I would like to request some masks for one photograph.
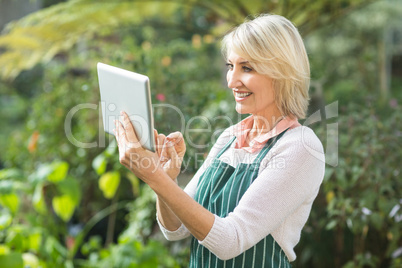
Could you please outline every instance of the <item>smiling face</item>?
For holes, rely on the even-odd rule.
[[[241,57],[234,52],[230,52],[227,61],[228,61],[226,65],[228,66],[227,77],[228,87],[232,88],[236,103],[236,111],[241,114],[251,114],[255,116],[262,116],[268,119],[281,114],[275,102],[275,92],[273,86],[273,80],[267,76],[256,72],[247,60]]]

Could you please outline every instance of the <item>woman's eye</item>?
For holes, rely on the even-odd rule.
[[[233,64],[227,63],[226,62],[226,66],[228,70],[232,70],[233,68]]]
[[[251,72],[252,70],[252,68],[245,66],[242,67],[242,68],[244,72]]]

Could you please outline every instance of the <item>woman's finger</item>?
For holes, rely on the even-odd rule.
[[[177,151],[179,156],[182,157],[183,157],[186,151],[186,146],[183,138],[179,140],[175,146],[176,151]]]
[[[158,134],[157,141],[158,139],[158,144],[157,149],[158,155],[160,158],[162,151],[162,149],[164,145],[166,138],[167,137],[163,134]]]
[[[177,132],[170,133],[167,137],[167,138],[171,140],[178,141],[181,139],[183,139],[183,137],[182,133],[177,131]]]
[[[166,148],[168,154],[170,159],[171,159],[171,167],[169,168],[178,169],[179,169],[181,165],[181,159],[178,155],[175,148],[174,144],[172,142],[168,142]]]
[[[120,127],[120,122],[118,120],[114,120],[115,128],[114,130],[113,128],[113,132],[117,142],[118,146],[121,144],[119,144],[121,140],[120,138],[121,134],[124,130],[122,132],[122,129]]]
[[[163,163],[168,161],[169,159],[169,157],[167,149],[167,141],[165,138],[162,144],[163,144],[163,145],[161,149],[160,157],[160,161],[163,162]]]
[[[186,147],[183,136],[181,132],[176,132],[169,134],[166,138],[171,141],[173,141],[174,145],[178,155],[181,157],[183,157],[185,153],[186,149]]]
[[[119,154],[124,153],[125,147],[128,143],[126,137],[124,128],[121,122],[117,120],[116,123],[116,132],[115,130],[116,135],[115,136],[118,144],[119,150]]]
[[[128,115],[123,111],[122,110],[121,114],[123,117],[123,123],[119,123],[123,126],[125,138],[127,142],[127,145],[131,148],[142,148],[142,146],[138,139],[133,125]]]
[[[156,129],[154,129],[154,138],[156,150],[157,152],[158,144],[158,133]]]
[[[139,142],[134,127],[131,122],[130,118],[126,112],[122,111],[121,110],[121,114],[123,117],[123,126],[126,133],[127,140],[130,142],[135,144]]]
[[[155,144],[155,148],[156,152],[160,158],[161,145],[158,137],[159,135],[156,129],[154,129],[154,134]]]

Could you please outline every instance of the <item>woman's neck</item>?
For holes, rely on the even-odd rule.
[[[270,131],[275,127],[277,123],[283,119],[284,117],[279,110],[280,109],[275,109],[274,111],[268,112],[264,114],[253,114],[253,120],[254,120],[252,128],[250,132],[253,133],[253,136],[258,136],[266,133]]]

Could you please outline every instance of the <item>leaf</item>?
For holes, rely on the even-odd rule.
[[[29,252],[22,254],[23,263],[24,267],[34,268],[38,268],[42,266],[39,265],[39,260],[37,256]]]
[[[5,244],[0,244],[0,255],[6,255],[10,253],[10,249],[9,247],[4,245]]]
[[[42,243],[42,233],[38,230],[29,234],[28,241],[29,246],[28,247],[31,251],[38,252]]]
[[[7,228],[11,223],[12,221],[12,216],[10,214],[6,213],[2,213],[2,215],[0,215],[0,230]]]
[[[370,215],[370,222],[374,227],[375,228],[378,230],[380,230],[382,226],[384,220],[383,219],[379,213],[375,212]]]
[[[14,184],[13,181],[9,180],[3,180],[1,181],[0,182],[0,195],[8,194],[12,193],[14,188]]]
[[[20,170],[13,168],[9,169],[4,169],[0,170],[0,180],[11,179],[18,179],[22,177],[22,174]]]
[[[64,180],[57,183],[57,187],[58,189],[62,194],[70,196],[76,207],[79,203],[81,199],[81,189],[77,180],[73,178],[69,177],[68,178]]]
[[[60,195],[62,196],[57,196],[53,198],[52,203],[53,208],[55,212],[63,221],[67,222],[72,216],[75,208],[75,204],[74,200],[72,200],[71,196],[67,195]]]
[[[100,175],[104,174],[106,170],[107,162],[106,157],[102,154],[101,154],[94,158],[94,159],[92,163],[92,166],[97,173],[99,175]]]
[[[329,191],[326,195],[326,199],[327,203],[329,203],[335,198],[335,194],[334,191]]]
[[[139,195],[140,187],[140,181],[133,173],[129,172],[126,175],[130,182],[132,186],[132,189],[134,196],[138,196]]]
[[[47,236],[46,240],[44,244],[45,251],[50,253],[54,256],[58,256],[59,257],[64,258],[67,256],[68,252],[67,250],[55,237],[51,236]]]
[[[22,254],[18,252],[12,252],[6,255],[0,255],[0,263],[2,266],[0,267],[15,268],[23,268],[23,263]]]
[[[9,193],[11,194],[4,194],[0,196],[0,204],[5,207],[6,207],[14,214],[16,213],[19,207],[19,203],[20,203],[18,196],[14,193]]]
[[[113,198],[116,192],[120,182],[120,173],[116,171],[112,172],[109,172],[102,175],[99,180],[99,187],[102,191],[105,198],[109,199]]]
[[[259,1],[242,0],[233,2],[209,0],[187,2],[183,1],[105,1],[78,0],[62,2],[40,10],[8,25],[5,30],[6,34],[0,36],[0,47],[6,48],[5,52],[0,56],[0,75],[8,79],[14,79],[21,71],[29,69],[41,62],[45,63],[52,59],[58,52],[70,50],[80,39],[104,35],[113,30],[128,25],[138,25],[148,23],[154,18],[167,25],[176,25],[174,19],[178,16],[187,17],[195,11],[201,8],[206,17],[215,18],[211,23],[216,24],[212,29],[213,33],[220,36],[233,26],[242,22],[247,15],[270,12],[283,15],[296,23],[305,34],[321,26],[327,25],[340,16],[348,13],[362,5],[373,0],[347,0],[342,5],[330,4],[334,1],[318,1],[313,4],[307,0],[291,1],[286,9],[281,1],[271,1],[267,3]]]
[[[334,228],[337,224],[337,221],[336,220],[332,220],[326,225],[325,229],[328,230],[330,230]]]
[[[110,157],[114,155],[115,155],[117,147],[117,143],[115,139],[113,139],[108,146],[104,152],[104,153],[106,157]]]
[[[33,173],[29,176],[29,181],[33,183],[34,184],[42,182],[46,180],[48,176],[52,171],[52,168],[50,164],[44,164],[40,165],[37,171]]]
[[[7,231],[6,242],[7,246],[16,250],[22,251],[25,250],[25,238],[24,230],[23,226],[19,225],[11,225]]]
[[[69,164],[66,162],[54,162],[51,164],[52,172],[48,175],[47,179],[50,181],[55,183],[60,181],[64,180],[67,174],[69,168]]]
[[[36,211],[42,214],[44,214],[47,212],[46,205],[44,199],[44,197],[42,193],[43,185],[39,184],[35,187],[34,193],[32,197],[32,202],[34,207]]]

